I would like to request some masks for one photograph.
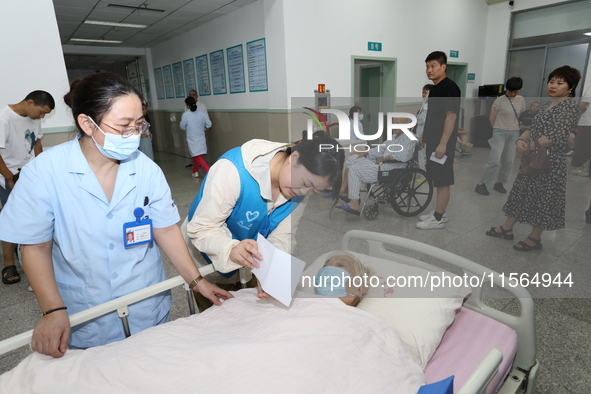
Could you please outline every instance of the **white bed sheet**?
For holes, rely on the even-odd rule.
[[[35,353],[26,358],[14,369],[0,376],[0,386],[5,392],[50,393],[112,393],[213,392],[217,393],[244,392],[273,393],[277,392],[300,393],[306,392],[339,393],[377,392],[416,393],[425,380],[420,366],[414,363],[395,332],[380,319],[366,312],[345,305],[338,299],[296,298],[289,309],[275,300],[256,300],[254,288],[235,293],[236,298],[226,301],[222,307],[214,307],[203,313],[145,330],[123,341],[85,350],[68,350],[60,360]]]

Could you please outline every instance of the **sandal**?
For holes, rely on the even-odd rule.
[[[339,195],[339,199],[345,202],[346,203],[350,202],[350,199],[345,195]],[[331,200],[334,196],[333,192],[331,192],[322,197],[327,198],[331,198]]]
[[[344,203],[344,204],[336,206],[335,208],[340,209],[357,216],[360,216],[360,211],[358,210],[353,209],[346,203]]]
[[[10,265],[8,266],[3,268],[2,271],[2,282],[5,284],[14,284],[20,282],[21,279],[19,274],[15,265]]]
[[[536,245],[532,246],[528,244],[523,241],[519,241],[516,245],[513,246],[513,249],[523,252],[528,252],[534,250],[541,250],[542,248],[541,240],[539,239],[537,240],[533,238],[528,236],[527,239],[531,240]]]
[[[514,238],[514,234],[508,234],[513,232],[511,231],[513,230],[505,230],[502,226],[502,225],[498,227],[501,231],[501,233],[497,232],[495,227],[491,227],[491,229],[487,231],[486,230],[486,235],[493,237],[502,238],[506,240],[513,240]]]

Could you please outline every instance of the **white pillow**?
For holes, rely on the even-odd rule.
[[[462,306],[463,301],[470,293],[470,288],[462,286],[431,289],[427,288],[405,287],[388,287],[387,276],[420,277],[424,279],[435,274],[424,269],[357,253],[349,252],[357,257],[366,265],[373,268],[375,275],[381,277],[378,286],[372,287],[365,298],[361,300],[357,307],[382,318],[399,336],[405,346],[413,356],[414,360],[424,369],[436,350],[446,329],[454,320],[456,311]],[[303,275],[314,276],[324,264],[328,253],[316,258],[314,263],[307,268]],[[300,287],[300,290],[309,292],[314,290]],[[456,277],[452,273],[445,271],[446,275]],[[442,275],[440,270],[437,275]]]

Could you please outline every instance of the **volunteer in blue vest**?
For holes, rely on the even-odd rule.
[[[177,223],[180,218],[164,175],[158,166],[138,150],[141,134],[147,133],[149,124],[144,121],[139,94],[133,86],[117,75],[106,73],[95,73],[74,82],[64,99],[71,108],[79,134],[75,139],[52,148],[23,167],[20,177],[6,206],[0,214],[0,239],[21,244],[23,266],[39,304],[42,316],[34,331],[31,344],[34,351],[55,357],[64,356],[69,341],[70,347],[85,348],[101,345],[126,338],[121,321],[115,311],[71,329],[68,315],[78,312],[160,282],[166,279],[159,248],[163,251],[187,283],[216,304],[221,304],[218,297],[227,298],[230,294],[203,279],[192,261]],[[130,305],[128,318],[131,334],[169,320],[171,296],[168,291]]]
[[[340,190],[344,153],[336,141],[328,136],[305,141],[293,146],[264,140],[252,140],[225,153],[211,168],[203,182],[197,196],[191,205],[188,216],[181,228],[194,261],[200,266],[213,262],[216,271],[206,278],[227,290],[237,290],[241,288],[240,271],[248,287],[257,287],[257,279],[250,274],[250,268],[260,266],[255,259],[262,259],[257,247],[256,239],[259,232],[277,248],[290,254],[295,244],[294,235],[306,202],[305,196],[316,193],[332,186],[333,190]],[[199,308],[203,310],[210,306],[209,302],[198,294],[194,294]],[[259,286],[258,297],[269,297]],[[237,270],[246,266],[245,270]]]

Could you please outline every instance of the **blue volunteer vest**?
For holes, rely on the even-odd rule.
[[[232,235],[232,238],[237,240],[252,239],[256,240],[258,232],[266,238],[297,206],[303,200],[303,196],[293,197],[267,215],[267,202],[261,195],[260,186],[244,166],[241,147],[237,147],[225,153],[221,158],[229,160],[237,168],[240,180],[240,195],[232,212],[225,222]],[[203,181],[198,194],[190,206],[188,216],[190,221],[193,217],[198,205],[202,198],[204,189],[207,179],[207,174]],[[228,278],[235,274],[237,270],[227,273],[220,273]],[[213,263],[205,253],[201,253],[208,264]]]

